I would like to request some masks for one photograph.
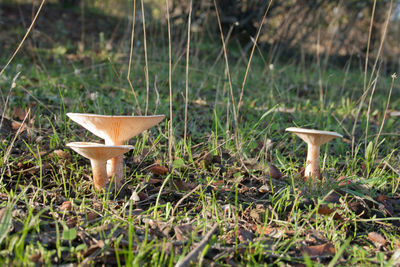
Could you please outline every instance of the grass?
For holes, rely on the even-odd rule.
[[[21,122],[29,109],[30,113],[25,121],[27,128],[16,137],[16,130],[2,128],[0,150],[1,161],[0,206],[0,261],[3,265],[68,264],[95,265],[99,264],[164,266],[176,264],[192,251],[216,223],[218,228],[194,262],[199,264],[238,265],[362,265],[392,266],[398,263],[399,243],[398,228],[399,215],[398,136],[399,120],[385,113],[389,92],[393,87],[389,111],[399,106],[398,81],[382,71],[373,75],[372,80],[376,79],[376,89],[373,95],[369,92],[361,109],[354,133],[355,144],[352,149],[352,130],[363,91],[364,66],[353,60],[350,68],[333,66],[322,70],[314,59],[303,65],[294,62],[266,63],[257,48],[247,75],[247,55],[243,56],[240,46],[231,41],[226,45],[226,57],[215,61],[221,50],[221,43],[192,33],[190,47],[173,43],[170,69],[168,43],[156,37],[149,31],[145,58],[143,43],[134,46],[131,67],[129,63],[129,36],[120,49],[106,49],[100,38],[80,53],[73,42],[56,43],[50,48],[41,45],[23,48],[0,77],[2,109],[6,117]],[[141,110],[153,114],[170,114],[171,99],[173,122],[171,130],[167,120],[129,142],[137,148],[125,156],[126,186],[119,193],[109,188],[104,193],[94,192],[89,162],[64,146],[69,141],[101,141],[69,120],[65,114],[69,112],[112,114],[138,114],[139,109],[126,76],[128,70]],[[345,136],[343,140],[336,139],[321,148],[321,163],[325,173],[323,181],[304,181],[299,174],[306,158],[306,144],[283,129],[291,126],[337,131]],[[233,114],[232,95],[237,106],[245,74],[247,78],[238,119]],[[271,178],[265,168],[273,163],[282,173],[281,177]],[[151,170],[154,165],[166,166],[169,172],[160,175]],[[187,49],[191,52],[188,73],[184,55]],[[227,77],[225,58],[229,64],[230,82]],[[337,182],[341,176],[349,180],[348,184]],[[1,62],[6,62],[10,54],[2,54]],[[135,41],[143,36],[140,31],[135,33]],[[188,104],[185,121],[185,100]],[[20,72],[12,87],[13,78]],[[147,60],[149,68],[144,69]]]

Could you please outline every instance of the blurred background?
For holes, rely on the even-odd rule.
[[[301,61],[306,57],[318,53],[324,56],[324,60],[344,65],[350,57],[357,57],[362,61],[366,55],[370,29],[372,25],[369,49],[370,57],[377,57],[382,35],[386,34],[381,53],[385,70],[396,71],[399,64],[400,56],[400,5],[397,1],[381,0],[376,1],[338,0],[327,1],[321,0],[294,0],[288,1],[274,0],[270,6],[259,40],[259,46],[266,60],[271,63],[280,60],[292,60]],[[131,26],[133,15],[133,1],[117,0],[90,1],[86,0],[55,0],[46,2],[46,6],[40,16],[29,39],[31,48],[46,49],[50,46],[60,52],[65,50],[69,53],[75,49],[82,49],[86,46],[104,45],[109,49],[116,46],[122,49],[129,48]],[[250,49],[269,1],[259,0],[244,1],[226,0],[216,0],[225,37],[230,39],[232,45],[240,45],[244,51]],[[20,41],[22,29],[29,25],[41,1],[3,0],[0,6],[0,25],[2,33],[0,44],[8,52]],[[191,29],[194,41],[203,40],[220,47],[219,31],[213,0],[193,1],[192,24]],[[162,43],[167,40],[166,19],[166,2],[162,0],[145,0],[144,5],[145,18],[149,36],[152,40],[156,37]],[[184,45],[190,0],[169,0],[170,13],[175,45]],[[136,1],[137,5],[135,13],[137,37],[141,35],[142,10],[140,1]],[[201,48],[193,46],[194,53],[198,53]],[[375,18],[371,26],[371,16]],[[387,30],[384,23],[388,23]],[[64,42],[66,35],[68,39]]]

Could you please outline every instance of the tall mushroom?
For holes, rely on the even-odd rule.
[[[125,145],[117,146],[113,146],[101,144],[90,142],[71,142],[66,145],[75,151],[79,154],[89,159],[91,163],[93,175],[93,181],[95,189],[99,190],[106,187],[107,179],[106,163],[108,159],[119,156],[134,148],[133,146]]]
[[[291,132],[295,134],[305,142],[307,143],[308,147],[307,157],[306,164],[305,173],[305,177],[321,178],[320,169],[320,146],[328,142],[333,139],[338,137],[342,138],[343,136],[340,134],[335,132],[314,130],[301,128],[290,127],[285,130]]]
[[[97,136],[98,136],[104,139],[106,145],[110,145],[119,146],[124,144],[124,142],[146,130],[154,126],[163,120],[165,116],[164,115],[144,116],[115,116],[91,114],[71,113],[67,113],[68,117]],[[124,176],[123,169],[123,158],[121,154],[112,158],[107,164],[107,174],[110,179],[114,178],[117,185],[122,186]]]

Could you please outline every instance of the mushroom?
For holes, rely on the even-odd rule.
[[[84,127],[95,135],[104,139],[106,145],[110,145],[119,146],[124,144],[124,142],[157,124],[163,120],[165,116],[164,115],[142,116],[115,116],[91,114],[71,113],[67,113],[67,116],[72,120]],[[107,174],[110,179],[114,178],[117,185],[122,186],[124,176],[123,169],[123,158],[121,154],[120,156],[110,159],[107,164]]]
[[[308,147],[306,165],[304,177],[314,177],[321,178],[320,169],[320,162],[319,158],[320,150],[320,146],[328,142],[333,139],[338,137],[342,138],[343,136],[335,132],[314,130],[301,128],[290,127],[285,130],[295,134],[305,142],[307,143]]]
[[[66,145],[75,151],[79,154],[89,159],[91,163],[93,175],[93,180],[95,189],[99,190],[106,187],[107,179],[106,164],[107,160],[111,158],[116,157],[125,153],[134,148],[133,146],[125,145],[117,146],[113,146],[101,144],[90,142],[73,142]]]

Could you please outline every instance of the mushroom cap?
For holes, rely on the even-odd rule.
[[[164,115],[142,116],[119,116],[101,115],[93,114],[71,113],[67,113],[67,116],[72,120],[79,124],[97,136],[100,137],[110,144],[122,144],[124,142],[157,124],[163,120],[165,116]]]
[[[290,127],[286,129],[286,131],[295,133],[301,139],[308,144],[319,145],[325,144],[326,143],[333,139],[338,137],[342,138],[343,136],[340,134],[335,132],[327,131],[323,131],[310,129],[298,128],[294,127]]]
[[[65,145],[69,147],[79,154],[91,160],[101,160],[105,161],[111,158],[113,158],[123,154],[134,148],[133,146],[128,145],[124,145],[116,146],[100,144],[92,142],[72,142]]]

